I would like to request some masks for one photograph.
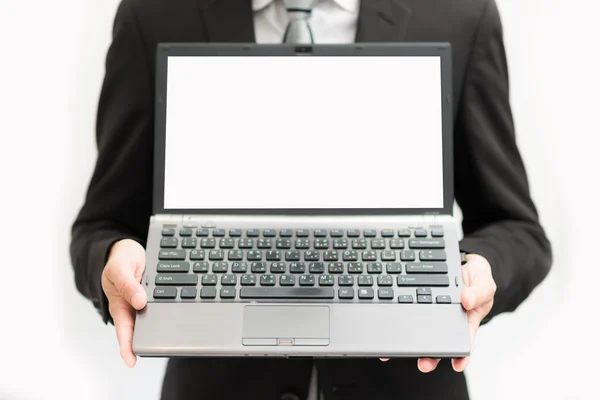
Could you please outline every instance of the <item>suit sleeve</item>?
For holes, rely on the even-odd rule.
[[[509,79],[501,23],[496,4],[492,0],[483,14],[468,63],[461,101],[458,106],[455,134],[455,175],[456,199],[463,212],[463,231],[465,235],[461,243],[461,250],[481,255],[489,261],[497,287],[493,308],[486,321],[500,313],[514,310],[546,276],[552,263],[551,246],[539,222],[537,211],[530,196],[528,182],[524,166],[516,144],[514,125],[509,100]]]
[[[129,1],[125,0],[119,6],[114,23],[112,42],[107,53],[105,76],[99,101],[96,128],[98,155],[94,171],[83,206],[72,228],[72,238],[70,250],[77,288],[81,293],[92,301],[101,314],[104,322],[110,321],[107,300],[101,287],[101,275],[112,244],[121,239],[130,238],[145,244],[149,220],[151,213],[153,139],[152,135],[153,105],[153,83],[151,78],[150,61],[145,53],[137,21]]]

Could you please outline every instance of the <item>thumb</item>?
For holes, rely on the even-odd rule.
[[[471,274],[469,281],[469,286],[465,287],[461,295],[461,302],[466,310],[471,310],[486,303],[492,299],[495,289],[495,285],[491,277],[487,278],[485,274]]]
[[[131,305],[134,309],[139,310],[145,307],[147,300],[146,294],[138,279],[134,275],[134,271],[122,263],[118,262],[114,262],[107,266],[107,277],[113,284],[121,298]]]

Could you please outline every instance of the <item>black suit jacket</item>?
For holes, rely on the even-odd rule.
[[[356,42],[451,42],[453,52],[455,195],[464,215],[461,248],[465,251],[482,255],[489,261],[498,287],[491,316],[515,309],[547,274],[551,264],[551,248],[542,228],[530,196],[525,170],[516,145],[514,128],[509,101],[508,73],[498,10],[493,0],[361,0]],[[132,238],[144,244],[151,212],[155,62],[156,45],[161,42],[254,42],[253,18],[250,0],[124,0],[119,7],[115,21],[112,42],[106,59],[106,74],[98,107],[97,130],[98,159],[83,207],[73,226],[71,252],[77,287],[100,311],[105,322],[110,319],[106,299],[101,289],[100,278],[111,244],[123,238]]]

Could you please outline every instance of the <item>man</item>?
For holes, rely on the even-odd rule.
[[[462,274],[466,286],[461,300],[468,311],[472,340],[481,321],[517,307],[547,274],[551,264],[551,250],[529,195],[527,179],[517,147],[509,102],[508,77],[499,14],[494,0],[361,0],[319,0],[314,4],[309,23],[316,43],[379,42],[451,42],[453,51],[455,194],[464,216],[461,249],[470,254]],[[287,0],[124,0],[118,8],[99,106],[97,125],[98,159],[84,205],[74,225],[71,251],[78,289],[93,302],[105,321],[114,321],[123,359],[131,367],[136,362],[131,346],[135,311],[144,307],[147,298],[139,283],[145,263],[143,246],[151,213],[155,53],[158,42],[238,42],[281,43],[289,19],[284,2],[293,3]],[[321,387],[326,399],[468,399],[464,373],[468,359],[439,362],[431,359],[411,360],[340,359],[316,361]],[[163,399],[235,399],[242,398],[277,399],[289,392],[306,399],[313,360],[241,359],[170,359],[163,387]]]

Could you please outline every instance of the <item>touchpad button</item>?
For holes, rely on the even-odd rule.
[[[271,339],[273,345],[329,345],[329,327],[330,319],[328,306],[260,306],[248,306],[244,307],[243,326],[243,342],[247,345],[259,345],[266,342],[258,339]]]

